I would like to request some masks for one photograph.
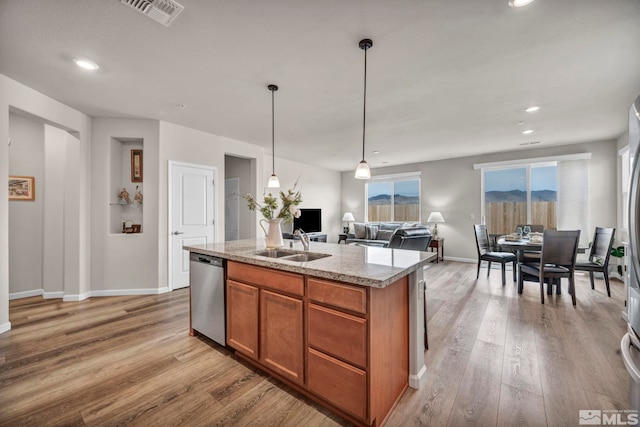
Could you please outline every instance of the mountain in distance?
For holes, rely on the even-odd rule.
[[[489,191],[485,192],[485,203],[494,203],[498,202],[502,203],[507,202],[526,202],[526,192],[519,190],[511,190],[509,191]],[[540,201],[557,201],[557,191],[549,190],[537,190],[531,192],[531,199],[533,202]]]
[[[398,205],[409,204],[419,204],[419,196],[406,196],[398,194],[394,194],[394,204]],[[389,205],[391,202],[391,196],[387,194],[383,194],[369,197],[368,201],[369,205]]]

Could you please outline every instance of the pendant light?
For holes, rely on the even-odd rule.
[[[359,47],[364,50],[365,55],[364,66],[364,91],[363,114],[363,131],[362,154],[362,160],[358,165],[355,171],[355,179],[370,179],[371,175],[369,166],[365,160],[365,135],[366,113],[366,81],[367,59],[367,50],[372,47],[372,40],[368,39],[364,39],[359,42]]]
[[[278,85],[269,84],[268,87],[272,94],[272,173],[268,181],[267,188],[280,188],[279,180],[275,173],[275,148],[274,127],[275,129],[274,120],[274,92],[278,90]]]

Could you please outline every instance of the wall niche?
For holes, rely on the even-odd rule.
[[[109,202],[109,234],[116,234],[135,235],[142,233],[144,197],[143,185],[144,177],[144,143],[143,138],[111,137],[110,157]]]

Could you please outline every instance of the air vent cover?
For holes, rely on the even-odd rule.
[[[185,8],[178,3],[172,0],[119,0],[124,4],[151,18],[156,21],[168,27],[183,10]]]

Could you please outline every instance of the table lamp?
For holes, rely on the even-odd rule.
[[[444,218],[440,212],[431,212],[427,220],[427,223],[434,223],[434,227],[432,233],[434,239],[435,239],[439,238],[437,224],[440,223],[444,223],[445,219]]]
[[[354,222],[356,220],[355,219],[354,215],[350,212],[345,212],[342,218],[343,223],[344,222],[347,222],[347,226],[345,227],[344,228],[344,233],[347,234],[348,234],[350,226],[350,222]]]

